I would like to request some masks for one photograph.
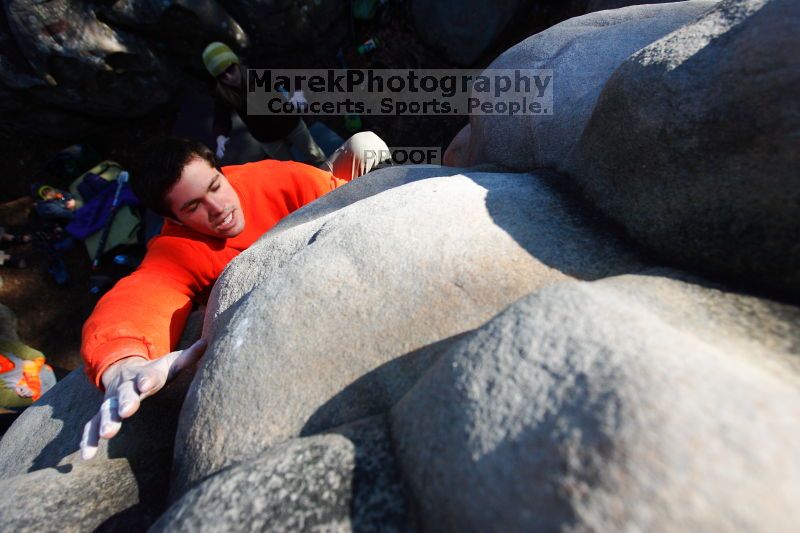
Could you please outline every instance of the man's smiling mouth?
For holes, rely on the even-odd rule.
[[[234,218],[234,214],[235,208],[232,208],[228,215],[223,218],[219,223],[215,225],[215,230],[227,230],[233,224]]]

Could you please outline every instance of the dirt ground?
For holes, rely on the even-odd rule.
[[[0,276],[3,282],[0,288],[0,302],[12,309],[19,319],[19,336],[26,343],[44,353],[51,364],[69,370],[76,368],[80,363],[79,347],[81,325],[93,308],[99,296],[90,293],[90,258],[81,244],[63,254],[72,279],[68,285],[58,286],[48,272],[48,257],[34,243],[6,247],[5,252],[23,256],[30,265],[24,269],[0,268]],[[0,204],[0,223],[11,233],[29,231],[37,226],[29,220],[33,202],[30,197]]]
[[[127,273],[129,269],[114,265],[110,259],[115,253],[108,253],[99,273],[92,272],[89,255],[81,242],[62,254],[72,281],[60,287],[48,272],[48,255],[34,243],[4,248],[6,252],[26,257],[30,265],[24,269],[0,268],[0,300],[19,316],[19,337],[29,345],[44,352],[51,365],[71,370],[80,365],[79,351],[81,327],[103,292],[91,293],[94,273],[117,278]],[[43,164],[72,142],[8,137],[0,140],[0,159],[3,163],[3,176],[0,182],[0,226],[11,232],[35,232],[42,229],[42,222],[33,213],[33,200],[28,191],[31,182],[41,178]],[[448,68],[453,66],[418,42],[408,18],[401,13],[388,19],[376,20],[354,28],[355,41],[344,50],[350,68]],[[393,146],[438,146],[445,148],[453,136],[467,121],[465,117],[407,116],[364,118],[363,129],[373,130]],[[82,140],[99,147],[101,159],[113,159],[125,165],[130,156],[130,149],[155,133],[169,133],[179,102],[172,111],[168,110],[160,116],[115,124],[115,128],[94,139]],[[485,66],[502,51],[525,37],[582,12],[582,2],[553,2],[554,6],[538,7],[504,34],[503,39],[480,59],[475,67]],[[379,39],[380,47],[367,56],[358,56],[354,46],[371,37]],[[348,136],[341,117],[324,117],[324,122],[343,137]],[[129,251],[141,254],[144,246]],[[52,183],[64,187],[68,183]],[[330,66],[337,66],[333,57]]]

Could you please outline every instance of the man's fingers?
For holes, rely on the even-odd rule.
[[[121,427],[121,418],[118,411],[119,407],[119,398],[115,395],[105,399],[101,405],[100,412],[100,437],[107,439],[113,438],[118,432]]]
[[[117,435],[122,425],[122,419],[132,416],[139,409],[141,400],[159,391],[165,383],[181,370],[196,362],[205,351],[207,344],[202,338],[185,350],[173,352],[162,358],[140,367],[132,372],[134,377],[120,380],[115,392],[105,399],[101,405],[99,413],[85,427],[81,443],[82,457],[88,459],[95,456],[99,438],[110,439]]]
[[[148,397],[159,391],[166,382],[167,366],[159,360],[140,370],[136,378],[136,387],[139,393],[140,400]]]
[[[182,351],[176,360],[173,366],[177,368],[177,372],[193,364],[199,360],[207,348],[207,342],[201,338],[188,348]]]
[[[171,380],[177,373],[198,361],[205,351],[207,347],[207,343],[204,339],[200,339],[188,348],[180,352],[172,352],[177,355],[169,368],[168,380]]]
[[[133,380],[126,380],[118,387],[118,396],[119,404],[118,411],[120,418],[127,418],[134,414],[138,409],[140,405],[140,399],[135,386]]]
[[[85,426],[80,444],[81,456],[83,460],[89,460],[96,456],[99,440],[99,434],[100,416],[98,412]]]

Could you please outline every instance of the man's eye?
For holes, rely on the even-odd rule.
[[[216,186],[211,187],[210,191],[214,192],[218,191],[220,189],[220,185],[216,185]]]
[[[198,204],[196,203],[190,205],[187,210],[188,212],[192,213],[196,211],[198,207]]]

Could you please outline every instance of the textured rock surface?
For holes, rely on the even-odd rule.
[[[38,401],[23,412],[0,441],[0,477],[4,478],[40,469],[80,462],[78,449],[83,427],[97,411],[102,400],[102,395],[87,379],[81,367],[68,375]],[[111,441],[102,441],[98,453],[98,461],[115,457],[127,457],[134,463],[153,454],[170,455],[182,396],[188,387],[189,380],[185,378],[145,403],[136,416],[124,424],[120,435]]]
[[[110,461],[82,463],[54,469],[48,468],[27,474],[0,480],[0,522],[4,531],[121,531],[143,531],[155,518],[150,509],[140,503],[139,484],[141,480],[133,473],[126,459],[115,459]],[[164,498],[164,490],[142,495],[148,497]],[[164,468],[162,464],[151,464],[153,469]]]
[[[800,154],[796,137],[800,126],[800,65],[794,52],[800,47],[800,3],[789,0],[767,1],[725,1],[700,20],[640,51],[623,64],[609,81],[568,166],[569,173],[582,184],[587,196],[609,215],[621,222],[636,239],[664,257],[704,272],[738,278],[800,297]]]
[[[465,173],[450,168],[395,168],[372,173],[290,216],[231,264],[216,285],[209,304],[206,336],[214,339],[185,403],[177,439],[184,444],[175,454],[176,494],[181,494],[189,485],[231,463],[259,454],[267,446],[296,435],[306,435],[387,410],[415,381],[453,337],[479,325],[514,300],[542,286],[572,278],[593,279],[641,268],[641,263],[603,223],[553,187],[563,183],[561,176]]]
[[[348,523],[354,451],[352,443],[341,437],[320,436],[297,440],[276,446],[259,458],[220,472],[185,495],[152,527],[153,531],[187,531],[210,530],[214,531],[305,530],[318,528],[330,531],[345,531]]]
[[[43,3],[30,0],[11,0],[6,7],[8,29],[24,62],[33,71],[10,71],[0,79],[7,87],[28,87],[37,101],[70,111],[97,117],[118,117],[141,116],[167,101],[177,79],[165,63],[150,50],[144,40],[134,34],[116,29],[98,19],[90,3],[79,0],[55,0]]]
[[[331,433],[340,435],[351,441],[355,448],[355,465],[352,476],[353,482],[353,491],[350,512],[352,527],[354,531],[404,531],[413,529],[414,524],[412,511],[401,478],[385,416],[377,416],[358,421],[332,430]]]
[[[661,277],[657,271],[645,276],[626,276],[590,283],[568,283],[546,288],[519,301],[469,337],[452,347],[393,410],[393,432],[404,474],[418,504],[423,530],[492,530],[689,531],[790,531],[798,524],[800,493],[800,376],[800,309]]]
[[[472,135],[468,151],[470,155],[468,164],[490,162],[505,166],[515,171],[527,171],[540,167],[562,168],[564,159],[579,138],[605,82],[617,67],[631,54],[699,16],[715,3],[710,0],[699,0],[666,5],[644,5],[586,15],[568,20],[528,38],[506,51],[490,64],[489,68],[553,69],[553,114],[508,117],[499,115],[476,115],[470,117]]]
[[[440,52],[450,61],[461,66],[470,66],[490,47],[511,22],[514,16],[520,14],[528,3],[524,0],[504,0],[491,2],[484,0],[411,0],[410,10],[417,34],[421,40],[434,49]]]
[[[673,3],[674,0],[589,0],[589,2],[585,12],[589,13],[604,10],[618,9],[634,5],[649,4],[654,4]]]
[[[112,117],[142,116],[168,100],[177,79],[162,60],[155,57],[141,38],[127,32],[118,30],[99,20],[89,4],[79,0],[58,0],[50,2],[35,2],[28,0],[12,0],[4,4],[5,13],[0,18],[0,87],[1,105],[0,131],[12,135],[27,135],[74,138],[95,130]]]
[[[406,503],[383,420],[378,418],[363,421],[341,429],[340,433],[292,440],[272,447],[258,458],[222,471],[195,487],[174,504],[153,527],[151,531],[256,531],[260,530],[303,531],[321,529],[327,531],[397,531],[408,530]]]

